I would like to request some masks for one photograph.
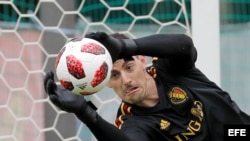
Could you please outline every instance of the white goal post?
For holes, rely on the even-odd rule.
[[[207,75],[209,79],[220,85],[220,37],[219,6],[219,0],[191,0],[192,14],[192,37],[195,45],[198,51],[198,55],[197,66]]]

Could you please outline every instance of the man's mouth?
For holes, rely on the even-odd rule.
[[[138,87],[130,87],[125,90],[125,95],[130,95],[137,91]]]

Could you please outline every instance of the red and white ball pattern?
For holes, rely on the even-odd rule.
[[[62,86],[76,94],[85,95],[89,95],[94,94],[104,88],[110,77],[111,70],[112,64],[112,60],[110,55],[107,49],[100,43],[95,40],[87,38],[75,38],[70,41],[59,51],[55,64],[56,74],[59,81]]]

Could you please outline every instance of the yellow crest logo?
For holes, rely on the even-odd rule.
[[[165,130],[168,129],[169,125],[170,127],[170,122],[166,120],[163,120],[163,118],[160,122],[160,128],[161,130]]]
[[[178,87],[174,87],[170,92],[169,95],[170,101],[174,104],[180,104],[186,101],[187,97],[187,95],[185,91]]]

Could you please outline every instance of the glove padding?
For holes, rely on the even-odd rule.
[[[92,109],[92,108],[84,98],[84,96],[73,94],[69,91],[61,87],[58,87],[55,82],[54,79],[54,74],[51,70],[50,72],[46,73],[44,80],[44,88],[49,97],[49,98],[52,102],[55,105],[62,110],[71,113],[75,113],[80,120],[81,120],[85,123],[93,122],[96,120],[97,116],[96,109]]]
[[[105,46],[109,52],[112,58],[113,63],[114,62],[118,59],[125,58],[130,58],[131,60],[131,56],[137,51],[137,47],[135,43],[132,39],[118,39],[114,37],[103,32],[99,32],[93,33],[94,32],[85,35],[86,38],[90,38],[95,40],[99,42]]]

